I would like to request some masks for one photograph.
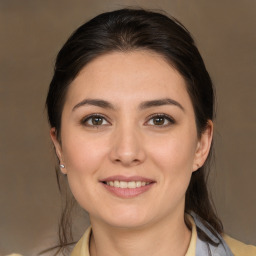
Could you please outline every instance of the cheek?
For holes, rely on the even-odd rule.
[[[182,129],[178,131],[167,137],[167,136],[160,139],[151,141],[152,145],[147,148],[151,148],[151,151],[149,153],[151,159],[158,170],[159,178],[165,188],[164,191],[168,192],[170,197],[174,197],[173,200],[175,200],[180,196],[184,195],[190,181],[193,170],[193,165],[195,156],[197,140],[196,131],[182,130]]]
[[[192,172],[193,163],[195,155],[195,149],[196,145],[195,141],[189,136],[184,135],[182,136],[178,136],[174,135],[169,137],[163,138],[157,141],[152,141],[152,145],[148,147],[150,150],[149,155],[150,153],[150,157],[154,162],[154,163],[160,167],[164,173],[170,175],[170,173],[177,174],[175,173],[181,174],[185,172]]]
[[[98,192],[97,188],[98,178],[98,174],[104,162],[106,157],[106,153],[107,149],[106,144],[102,139],[92,138],[80,134],[69,136],[67,132],[62,144],[63,151],[63,155],[68,175],[68,179],[69,185],[73,195],[81,206],[88,211],[94,206],[93,202],[93,198],[97,196]]]
[[[102,160],[105,156],[106,148],[104,141],[98,138],[92,138],[85,136],[74,135],[72,136],[66,136],[63,142],[63,153],[64,159],[68,172],[72,173],[75,172],[86,175],[86,174],[91,173],[97,170],[102,162]]]
[[[195,150],[195,140],[193,141],[190,136],[183,133],[176,132],[171,135],[152,137],[147,139],[146,145],[150,167],[151,170],[153,165],[153,172],[157,177],[159,184],[157,191],[153,196],[152,201],[156,202],[152,207],[152,213],[157,209],[160,209],[159,216],[162,216],[162,214],[169,213],[184,206],[185,194],[191,178],[193,162]]]

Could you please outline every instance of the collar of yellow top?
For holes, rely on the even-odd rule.
[[[89,227],[88,227],[86,231],[82,237],[78,242],[74,248],[71,254],[71,256],[90,256],[89,249],[90,238],[92,230],[91,226]],[[195,256],[196,251],[196,247],[197,235],[196,227],[195,223],[193,219],[190,215],[187,215],[188,218],[192,226],[192,233],[190,243],[187,252],[185,256]]]

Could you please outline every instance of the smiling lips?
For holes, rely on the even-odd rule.
[[[118,188],[136,188],[150,184],[150,182],[148,182],[142,181],[144,182],[138,181],[132,181],[128,182],[124,181],[120,181],[114,180],[116,181],[110,181],[106,183],[107,185]]]
[[[145,178],[138,176],[129,177],[121,176],[114,176],[110,177],[106,178],[108,179],[101,180],[101,182],[107,190],[114,194],[115,195],[122,198],[129,198],[137,196],[149,190],[155,182],[155,181]]]

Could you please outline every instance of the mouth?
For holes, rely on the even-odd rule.
[[[128,198],[135,197],[142,194],[150,189],[156,182],[147,178],[136,176],[131,177],[117,176],[113,176],[106,179],[100,181],[107,190],[113,194],[118,197],[124,198]]]
[[[150,184],[150,183],[154,183],[153,182],[137,181],[128,181],[130,182],[122,181],[115,180],[111,181],[103,181],[103,183],[109,186],[119,188],[129,188],[131,189],[143,187]]]

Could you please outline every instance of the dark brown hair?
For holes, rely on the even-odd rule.
[[[214,92],[212,82],[199,52],[190,34],[184,26],[175,19],[166,15],[160,13],[139,9],[123,9],[115,11],[104,13],[92,19],[84,24],[75,31],[63,46],[58,55],[56,61],[54,74],[50,86],[46,102],[50,126],[56,128],[58,138],[61,143],[61,119],[63,107],[70,83],[74,80],[83,67],[98,56],[115,51],[127,52],[135,50],[146,50],[153,51],[159,54],[179,72],[186,81],[188,93],[192,102],[196,118],[197,131],[199,137],[208,125],[208,121],[214,119]],[[208,168],[210,161],[211,151],[206,162],[206,163],[193,174],[188,188],[186,193],[185,206],[185,212],[189,213],[192,211],[199,215],[204,223],[213,232],[223,233],[222,223],[217,216],[207,190]],[[70,213],[70,202],[66,201],[60,224],[59,234],[60,234],[60,248],[69,244],[72,237],[72,222],[69,217]],[[198,234],[200,238],[213,244],[215,243],[202,232],[198,229]],[[186,224],[190,227],[189,221],[185,218]],[[60,174],[57,170],[57,178]]]

